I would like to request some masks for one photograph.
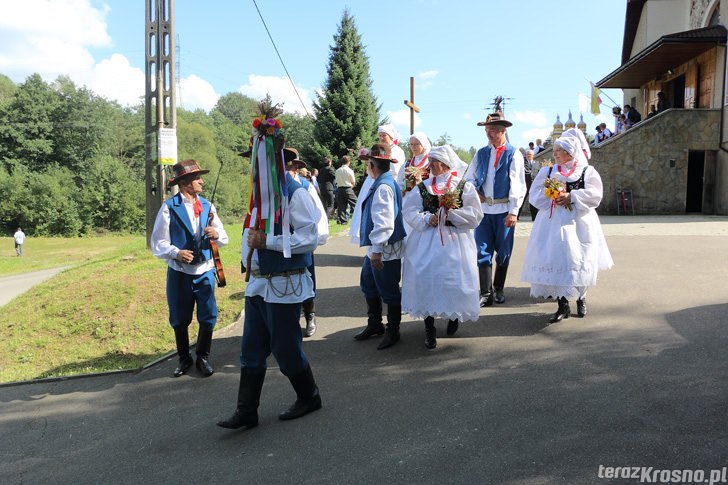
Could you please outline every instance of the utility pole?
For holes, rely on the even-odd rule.
[[[160,128],[176,128],[175,38],[174,31],[174,0],[146,0],[146,15],[145,50],[146,54],[145,73],[145,169],[146,219],[146,241],[149,248],[155,218],[163,202],[167,187],[167,171],[165,166],[160,164],[159,141]]]

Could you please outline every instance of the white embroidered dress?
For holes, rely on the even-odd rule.
[[[531,297],[549,297],[584,298],[588,287],[596,286],[598,271],[611,268],[613,263],[596,210],[603,197],[603,185],[599,173],[582,159],[582,163],[569,175],[573,165],[563,166],[560,172],[558,166],[541,168],[532,184],[528,201],[539,210],[532,228],[524,259],[521,280],[531,284]],[[559,205],[552,208],[551,201],[544,193],[544,181],[549,177],[558,180],[565,186],[567,182],[577,182],[584,173],[584,188],[571,190],[571,211]]]
[[[472,183],[466,182],[463,187],[461,208],[449,210],[448,219],[453,226],[432,227],[428,223],[432,213],[423,209],[423,199],[418,186],[408,193],[403,202],[403,217],[411,229],[405,244],[405,257],[403,261],[402,310],[414,318],[421,319],[428,317],[477,321],[480,316],[477,261],[474,231],[483,217],[481,205]],[[428,193],[433,194],[432,184],[435,179],[440,192],[445,190],[450,172],[434,178],[430,178],[423,182]],[[454,189],[462,179],[452,176],[449,188]]]

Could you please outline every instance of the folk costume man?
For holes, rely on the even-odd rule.
[[[488,145],[478,150],[466,172],[465,179],[469,181],[476,187],[482,206],[484,217],[475,231],[475,237],[478,254],[477,259],[479,274],[481,307],[491,306],[494,301],[500,305],[506,301],[504,290],[508,268],[513,247],[515,227],[519,210],[523,202],[527,190],[525,180],[523,155],[507,141],[506,129],[513,125],[504,118],[500,111],[489,115],[485,121],[479,122],[477,126],[484,126],[489,141]],[[495,275],[493,278],[493,268],[494,258],[496,265]]]
[[[399,187],[403,190],[404,186],[405,169],[406,157],[404,151],[398,145],[400,135],[392,124],[385,124],[378,127],[378,134],[379,142],[389,149],[391,162],[389,169],[390,173]],[[351,242],[355,244],[359,244],[360,240],[359,230],[361,222],[361,213],[363,198],[368,193],[374,181],[371,176],[367,176],[362,185],[351,220],[351,224],[349,233],[351,237]],[[368,151],[367,149],[362,149],[362,153]]]
[[[250,280],[246,286],[243,332],[241,343],[240,365],[241,369],[236,409],[231,417],[216,424],[227,429],[251,428],[258,425],[258,406],[267,368],[267,358],[272,353],[276,359],[280,370],[289,380],[297,395],[295,403],[287,410],[278,415],[281,420],[296,419],[321,408],[322,403],[312,370],[302,345],[302,331],[299,323],[303,301],[314,297],[314,287],[311,275],[307,269],[311,264],[311,255],[318,244],[317,225],[321,216],[312,195],[285,171],[283,152],[283,135],[279,133],[281,123],[273,118],[283,112],[267,98],[260,105],[263,123],[268,123],[271,128],[255,126],[260,134],[254,137],[251,164],[251,210],[244,226],[242,256],[251,263],[246,265]]]
[[[402,212],[402,191],[390,171],[391,164],[395,163],[391,156],[390,148],[381,142],[373,146],[368,154],[363,157],[366,161],[368,175],[373,181],[367,193],[362,195],[362,211],[360,227],[360,246],[367,248],[367,254],[363,262],[360,279],[360,285],[366,299],[368,322],[366,327],[353,338],[357,340],[365,340],[375,335],[386,335],[377,347],[381,350],[392,346],[400,340],[401,302],[401,293],[399,285],[401,276],[401,259],[403,254],[405,233]],[[387,321],[386,334],[382,321],[382,302],[387,303]]]
[[[286,166],[286,171],[291,178],[302,185],[311,195],[317,208],[320,213],[320,218],[317,225],[319,246],[326,244],[329,234],[328,219],[322,202],[313,184],[304,177],[299,176],[299,172],[307,170],[307,165],[305,161],[299,159],[299,152],[294,148],[284,148],[284,155]],[[315,298],[309,298],[303,302],[302,307],[306,325],[304,333],[304,337],[310,337],[314,335],[316,331]],[[314,255],[312,252],[311,257],[311,265],[307,268],[312,277],[315,292],[316,288],[315,265]]]
[[[212,337],[218,314],[215,296],[215,267],[210,248],[209,240],[214,240],[219,247],[228,244],[228,236],[214,206],[201,196],[203,184],[202,176],[210,171],[201,169],[196,160],[184,160],[172,166],[174,175],[169,182],[170,186],[179,185],[179,193],[163,203],[155,221],[151,238],[151,248],[154,256],[168,262],[166,291],[169,310],[169,321],[174,331],[179,363],[173,374],[176,378],[186,373],[193,363],[190,351],[188,329],[196,306],[199,326],[196,350],[196,366],[203,376],[210,376],[215,371],[209,361]]]

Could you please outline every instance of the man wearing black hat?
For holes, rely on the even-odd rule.
[[[201,169],[196,160],[185,160],[173,165],[174,176],[169,181],[170,186],[179,185],[179,193],[164,202],[157,215],[151,238],[151,249],[154,256],[166,261],[168,265],[166,291],[169,310],[169,321],[174,331],[179,363],[173,374],[176,378],[186,373],[193,363],[189,345],[188,327],[191,323],[195,304],[199,326],[196,350],[196,367],[206,378],[215,372],[209,360],[212,337],[218,314],[215,296],[215,268],[209,241],[214,240],[220,246],[228,244],[228,237],[215,208],[210,202],[199,195],[202,191],[203,183],[201,176],[210,171]]]
[[[391,156],[390,147],[382,143],[376,143],[362,158],[366,161],[368,175],[374,181],[367,192],[359,195],[361,200],[360,246],[367,247],[367,254],[361,269],[360,285],[366,299],[368,320],[367,327],[353,337],[357,340],[365,340],[375,335],[386,334],[377,348],[381,350],[392,346],[400,340],[401,302],[401,292],[399,286],[401,274],[401,262],[405,232],[402,213],[402,198],[401,187],[390,172],[390,164],[398,162]],[[387,322],[386,333],[382,321],[382,302],[387,303]]]
[[[478,257],[481,307],[491,306],[494,302],[500,304],[505,303],[504,287],[514,240],[515,227],[519,210],[524,200],[527,189],[525,179],[523,155],[507,141],[506,128],[513,124],[506,120],[500,111],[487,116],[485,121],[479,122],[477,126],[484,126],[489,141],[489,145],[479,149],[466,171],[465,179],[473,183],[479,194],[484,214],[484,217],[475,231],[475,235]],[[494,254],[496,266],[495,277],[492,270]]]

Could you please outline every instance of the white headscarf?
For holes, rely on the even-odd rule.
[[[410,140],[414,138],[422,145],[424,150],[424,154],[428,154],[431,150],[432,146],[427,136],[424,132],[416,132],[410,135]]]
[[[462,177],[463,173],[460,173],[459,168],[464,165],[466,165],[459,157],[450,145],[444,145],[432,147],[429,153],[430,160],[436,160],[446,165],[451,171],[455,170],[458,171],[458,175]]]
[[[399,139],[400,139],[400,135],[392,124],[385,124],[378,127],[378,133],[383,132],[387,134],[391,137],[395,144],[397,144]]]
[[[578,164],[583,167],[587,166],[591,153],[589,145],[582,131],[575,128],[571,128],[563,133],[560,138],[555,141],[553,145],[560,147],[576,160]]]

